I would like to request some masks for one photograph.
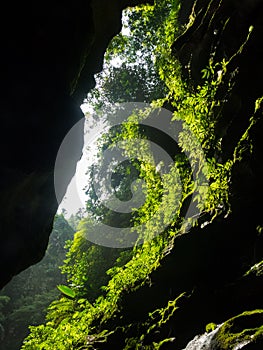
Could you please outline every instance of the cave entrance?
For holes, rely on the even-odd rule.
[[[59,267],[63,265],[66,258],[66,252],[72,245],[74,235],[81,220],[86,217],[87,201],[89,206],[93,205],[88,188],[91,173],[86,171],[93,164],[98,152],[98,148],[83,149],[83,154],[88,153],[88,161],[83,156],[76,166],[76,172],[67,189],[66,193],[59,206],[46,254],[42,261],[19,274],[0,292],[0,335],[1,343],[0,348],[6,350],[14,350],[20,348],[22,341],[28,333],[28,325],[37,325],[45,322],[46,309],[51,302],[59,297],[62,289],[58,290],[57,286],[68,284],[66,274],[62,274]],[[158,31],[160,11],[167,11],[161,8],[155,14],[149,11],[150,22],[144,21],[140,11],[146,12],[150,9],[146,6],[138,10],[128,9],[123,12],[121,33],[112,40],[105,55],[103,71],[96,76],[96,87],[87,95],[81,107],[84,114],[87,127],[93,129],[89,122],[90,115],[94,113],[98,114],[102,107],[109,106],[125,102],[140,102],[147,103],[165,96],[166,90],[164,83],[160,80],[155,63],[156,58],[154,52],[159,42]],[[108,279],[105,271],[110,268],[123,250],[106,248],[100,251],[102,257],[92,269],[93,276],[90,285],[90,298],[94,300],[100,291],[100,287],[106,284]],[[124,163],[124,167],[120,166],[112,179],[112,184],[115,192],[122,191],[120,198],[126,195],[130,196],[131,192],[126,190],[138,175],[138,170],[128,162]],[[98,125],[99,129],[95,134],[107,129],[107,118],[102,118]],[[99,278],[94,275],[94,268],[98,269],[102,272]],[[83,138],[87,132],[85,128]],[[88,244],[87,249],[92,245]]]

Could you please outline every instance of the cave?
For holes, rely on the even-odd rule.
[[[212,57],[215,61],[228,63],[226,71],[215,72],[221,84],[221,73],[226,75],[214,98],[225,102],[215,110],[215,127],[211,131],[216,141],[220,140],[220,156],[212,152],[207,155],[222,164],[235,155],[229,183],[229,202],[232,210],[212,219],[207,215],[202,216],[197,225],[175,237],[160,265],[150,273],[145,284],[126,290],[120,297],[121,318],[111,317],[105,321],[102,327],[94,322],[103,340],[99,341],[94,335],[87,335],[84,350],[94,346],[99,349],[165,349],[182,350],[198,334],[204,333],[206,324],[212,321],[219,324],[227,320],[245,320],[240,329],[253,328],[257,335],[255,343],[244,344],[244,349],[260,349],[263,343],[263,335],[259,331],[262,320],[261,312],[249,311],[263,309],[261,297],[263,289],[261,265],[263,254],[262,219],[262,135],[263,23],[262,19],[263,5],[260,0],[225,1],[215,0],[192,0],[187,2],[181,1],[178,20],[183,29],[171,45],[171,58],[181,63],[183,80],[194,92],[201,82]],[[13,277],[43,258],[53,226],[53,221],[59,205],[54,188],[54,167],[59,148],[66,134],[83,116],[80,106],[88,92],[95,87],[94,75],[102,70],[104,54],[111,40],[121,29],[122,12],[125,8],[142,4],[153,4],[153,1],[136,0],[88,1],[65,5],[59,2],[32,4],[5,5],[3,12],[7,21],[1,23],[2,49],[1,62],[2,72],[1,101],[3,120],[1,131],[1,240],[0,257],[2,269],[0,280],[0,288],[4,287]],[[80,159],[83,142],[82,137],[72,146],[73,152],[68,162],[70,170],[65,174],[61,187],[61,199],[75,171],[76,163]],[[180,295],[176,314],[171,313],[162,325],[152,333],[153,326],[147,329],[148,316],[157,315],[152,310],[163,310],[163,316],[176,298]],[[212,349],[221,350],[226,349],[217,337]],[[175,111],[177,107],[166,101],[166,108]],[[225,97],[229,82],[234,81],[229,94]],[[258,328],[249,326],[256,317]],[[136,339],[142,339],[141,347],[136,347]],[[238,344],[233,341],[231,349]],[[158,344],[153,348],[148,344]]]
[[[0,280],[1,287],[5,285],[12,277],[29,266],[39,261],[44,255],[58,205],[54,190],[53,174],[57,152],[65,136],[74,124],[83,117],[80,106],[87,93],[95,84],[94,75],[102,69],[104,53],[111,39],[120,31],[122,10],[128,6],[134,6],[144,1],[118,1],[110,2],[104,1],[80,1],[66,5],[59,2],[17,4],[14,10],[13,4],[6,4],[3,13],[7,20],[1,24],[2,57],[1,55],[2,78],[1,99],[3,123],[1,129],[1,201],[3,209],[1,213],[1,262],[2,270]],[[75,159],[70,159],[71,173],[65,174],[64,192],[75,171],[76,162],[81,157],[82,141],[76,145]]]

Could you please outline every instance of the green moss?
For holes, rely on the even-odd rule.
[[[245,274],[245,276],[250,275],[262,276],[263,274],[263,260],[259,262],[252,266]]]
[[[263,310],[254,310],[252,311],[245,312],[226,321],[219,329],[215,339],[219,346],[218,348],[221,350],[229,350],[234,349],[235,346],[243,342],[247,341],[252,344],[256,344],[263,340]]]
[[[155,350],[164,349],[167,345],[167,343],[172,343],[175,341],[175,337],[165,338],[156,342],[156,334],[158,334],[163,326],[171,319],[178,308],[177,302],[186,295],[183,293],[173,300],[169,300],[166,306],[162,308],[154,310],[154,311],[149,313],[146,321],[140,325],[136,332],[138,333],[136,337],[129,338],[129,335],[125,340],[126,347],[122,350],[137,350],[135,349]],[[135,325],[130,325],[130,331],[133,327],[134,331],[136,327]],[[126,332],[127,332],[129,327],[126,327]]]
[[[206,331],[207,333],[211,332],[215,330],[217,326],[216,324],[212,322],[212,323],[207,324],[206,327]]]

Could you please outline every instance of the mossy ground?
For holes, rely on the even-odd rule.
[[[218,346],[217,350],[229,350],[234,349],[239,344],[247,342],[251,344],[249,348],[254,348],[253,345],[259,346],[263,341],[263,310],[255,310],[251,311],[248,311],[241,314],[230,319],[224,323],[217,333],[215,339]]]

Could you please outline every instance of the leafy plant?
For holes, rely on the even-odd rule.
[[[59,291],[67,297],[72,298],[70,299],[74,299],[76,295],[75,291],[67,286],[63,285],[58,285],[57,287]]]
[[[171,178],[179,171],[182,182],[182,196],[179,207],[170,225],[159,235],[141,245],[137,244],[132,249],[115,251],[94,245],[87,240],[91,227],[90,223],[91,217],[81,218],[74,240],[68,243],[68,252],[62,270],[67,276],[67,282],[73,289],[61,285],[60,290],[67,298],[63,297],[51,304],[48,311],[46,324],[30,328],[31,332],[24,342],[22,350],[41,349],[57,349],[62,350],[95,348],[120,332],[126,336],[122,349],[159,349],[164,344],[175,341],[173,337],[146,343],[146,335],[153,335],[170,320],[176,316],[177,302],[184,294],[168,302],[166,306],[151,311],[140,324],[131,323],[116,327],[115,320],[119,319],[124,323],[121,306],[123,297],[146,285],[151,285],[151,273],[160,267],[163,257],[173,249],[174,237],[183,231],[181,226],[184,221],[184,206],[192,195],[194,202],[208,219],[208,224],[219,216],[228,215],[231,209],[229,201],[232,165],[242,157],[243,141],[248,139],[245,133],[232,157],[223,162],[221,149],[222,135],[216,132],[216,127],[226,100],[231,94],[237,71],[230,71],[229,62],[234,58],[226,59],[216,62],[212,53],[207,66],[202,69],[203,79],[197,87],[186,83],[181,74],[181,66],[170,50],[176,35],[184,31],[177,22],[179,2],[174,0],[168,1],[160,0],[153,6],[143,6],[127,12],[130,34],[126,36],[122,34],[113,40],[105,58],[109,62],[119,56],[120,67],[111,67],[106,64],[104,72],[98,77],[98,88],[87,98],[94,109],[99,108],[106,98],[105,103],[140,99],[151,102],[156,106],[168,106],[174,111],[172,123],[181,120],[186,123],[179,137],[179,147],[197,164],[205,157],[206,167],[197,166],[197,172],[203,171],[209,186],[208,193],[203,193],[201,188],[195,192],[200,184],[194,182],[187,158],[181,155],[175,157],[167,182],[172,186]],[[161,219],[160,217],[150,224],[147,220],[159,205],[163,190],[160,179],[153,168],[147,162],[141,163],[138,168],[134,161],[132,165],[138,170],[139,177],[148,180],[147,202],[137,211],[136,223],[147,222],[143,235],[151,238]],[[125,123],[116,137],[128,140],[138,137],[138,123],[143,116],[134,115],[130,119],[133,123]],[[120,187],[122,196],[127,195],[128,186],[124,176],[132,174],[131,166],[127,173],[122,167],[113,180],[115,187]],[[100,208],[92,188],[88,188],[90,199],[87,205],[92,208],[94,217],[101,218],[107,214]],[[196,153],[196,148],[188,134],[195,135],[197,142],[202,145],[203,154]],[[167,205],[168,210],[179,189],[174,186]],[[135,159],[132,147],[125,150]],[[241,54],[246,41],[235,54]],[[142,81],[146,81],[146,86],[141,86]],[[200,224],[198,219],[194,219],[196,224]],[[149,81],[153,78],[153,84]]]

